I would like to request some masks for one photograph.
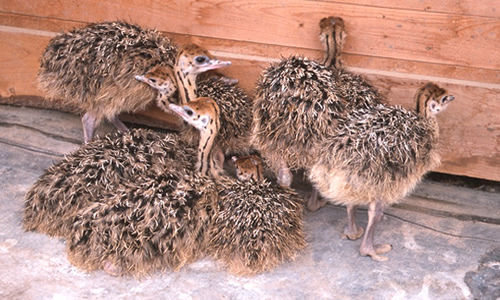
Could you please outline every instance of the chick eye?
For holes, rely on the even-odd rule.
[[[196,58],[195,56],[195,61],[198,63],[203,63],[207,61],[209,59],[205,56],[197,56]]]
[[[152,78],[150,78],[150,80],[152,83],[156,83],[156,79]]]
[[[192,110],[189,108],[184,108],[184,109],[186,112],[188,116],[192,116],[194,114],[193,110]]]

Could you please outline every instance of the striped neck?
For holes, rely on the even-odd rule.
[[[415,96],[416,108],[416,113],[420,116],[427,118],[435,117],[434,115],[429,112],[427,107],[428,103],[428,102],[431,98],[432,94],[427,90],[424,88],[420,88],[417,92]]]
[[[203,175],[208,175],[212,172],[209,171],[213,168],[211,156],[212,149],[215,138],[215,136],[208,136],[203,134],[200,136],[200,140],[198,150],[198,159],[196,167],[199,173]]]
[[[175,77],[178,88],[179,96],[181,105],[184,105],[195,99],[197,97],[196,92],[197,94],[196,75],[194,74],[190,74],[186,72],[183,72],[180,66],[176,65],[174,69]]]
[[[342,68],[341,55],[344,46],[345,34],[344,23],[342,19],[337,17],[329,17],[327,18],[323,18],[320,22],[320,30],[321,28],[320,38],[323,45],[325,51],[324,54],[323,64],[328,67],[337,68]]]
[[[324,43],[325,53],[324,57],[323,64],[328,67],[333,67],[338,68],[341,66],[340,63],[338,55],[339,56],[340,56],[336,46],[335,41],[334,33],[330,33],[325,35]]]
[[[219,112],[218,107],[214,106],[215,107],[216,115],[214,118],[211,118],[209,126],[204,130],[200,131],[200,138],[198,148],[198,158],[196,168],[201,175],[209,175],[217,177],[219,173],[218,164],[213,153],[215,139],[216,139],[220,127],[219,118],[218,120]]]

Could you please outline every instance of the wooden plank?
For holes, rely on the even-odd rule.
[[[500,181],[500,132],[500,103],[499,99],[500,91],[497,84],[490,84],[498,88],[490,88],[482,86],[477,81],[475,86],[471,86],[464,82],[458,84],[451,82],[446,77],[436,83],[444,86],[454,93],[457,99],[446,112],[439,116],[442,135],[441,150],[443,158],[443,165],[437,170],[446,173],[463,175]],[[35,31],[29,28],[26,32],[0,31],[0,41],[4,46],[0,51],[0,68],[10,71],[0,73],[0,94],[3,98],[16,95],[42,95],[36,88],[35,81],[38,65],[38,58],[48,40],[53,33]],[[417,74],[395,73],[387,75],[372,69],[372,74],[366,76],[388,96],[390,102],[401,104],[407,107],[413,107],[411,101],[412,95],[416,88],[422,84],[425,78]],[[262,45],[263,60],[233,59],[233,65],[222,72],[239,79],[242,85],[247,91],[252,92],[256,81],[263,68],[267,67],[267,52],[276,49],[272,46]],[[155,120],[166,123],[170,126],[176,125],[168,115],[155,109],[141,114]],[[222,51],[228,48],[232,49],[229,41],[222,41],[222,46],[217,46],[216,40],[201,38],[200,41],[210,41],[207,45],[213,45],[216,51]],[[255,50],[249,50],[250,54],[259,54],[259,45],[250,43]],[[177,36],[176,39],[182,42],[199,37]],[[237,48],[243,51],[245,44],[236,44],[235,48],[230,51],[237,53]],[[51,26],[57,26],[54,21]]]
[[[19,94],[32,95],[42,95],[36,86],[36,76],[39,65],[39,58],[42,51],[46,45],[49,38],[45,36],[30,35],[24,34],[4,32],[0,31],[0,42],[2,46],[0,49],[0,68],[3,72],[0,72],[0,97],[8,97]]]
[[[500,83],[500,70],[466,67],[455,65],[439,64],[414,61],[405,61],[398,59],[368,56],[352,54],[347,53],[343,56],[344,66],[349,67],[405,73],[431,76],[497,84]],[[178,44],[196,43],[226,59],[234,60],[236,58],[260,61],[268,63],[276,61],[284,57],[288,57],[292,55],[299,55],[315,59],[321,59],[323,55],[323,51],[304,48],[287,47],[283,46],[263,44],[241,41],[227,40],[165,32],[165,34]]]
[[[350,54],[346,53],[344,57],[345,65],[350,67],[377,70],[414,74],[490,83],[500,83],[500,70],[485,69],[414,61],[404,61],[397,59]],[[318,50],[303,48],[288,47],[275,45],[261,44],[243,41],[228,40],[164,32],[178,44],[196,43],[216,53],[228,54],[224,58],[232,60],[236,58],[250,60],[259,60],[265,62],[272,62],[281,58],[299,54],[314,59],[322,58],[323,52]],[[0,26],[16,27],[11,30],[25,31],[25,34],[40,34],[36,31],[46,31],[47,35],[69,30],[75,27],[84,26],[85,23],[58,20],[36,17],[0,13]],[[6,30],[4,27],[1,31]]]
[[[315,0],[316,1],[332,2],[358,5],[373,6],[381,8],[394,9],[416,10],[419,11],[443,13],[477,16],[482,16],[500,18],[500,1],[498,0],[483,1],[469,0],[443,0],[439,1],[431,0],[407,0],[403,1],[385,0]]]
[[[344,18],[349,35],[346,45],[346,53],[374,56],[492,69],[500,70],[500,38],[500,23],[498,18],[494,18],[422,12],[411,10],[392,9],[340,3],[291,0],[284,3],[268,0],[250,2],[245,0],[229,1],[218,0],[210,1],[155,1],[151,0],[126,2],[85,0],[75,7],[70,0],[37,2],[23,1],[12,2],[3,0],[0,4],[0,11],[84,22],[120,19],[136,21],[143,25],[170,32],[285,46],[319,49],[320,45],[317,38],[318,28],[318,20],[327,15],[337,15]]]

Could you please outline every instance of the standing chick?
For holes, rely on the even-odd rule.
[[[411,191],[425,173],[440,164],[437,149],[439,130],[435,115],[445,109],[454,98],[443,89],[434,84],[430,83],[418,90],[416,96],[417,112],[411,112],[399,107],[380,104],[372,108],[356,110],[340,120],[335,129],[318,146],[318,160],[311,166],[309,178],[314,185],[328,201],[347,206],[348,224],[343,235],[350,239],[357,239],[363,234],[363,230],[357,226],[354,218],[357,205],[368,205],[368,223],[360,249],[360,254],[370,256],[375,260],[382,261],[388,259],[380,254],[390,251],[392,247],[388,244],[374,245],[373,240],[375,227],[382,217],[384,207],[395,203]]]
[[[317,142],[322,140],[337,124],[337,119],[355,109],[369,107],[379,102],[376,92],[370,92],[370,88],[364,82],[358,82],[361,78],[339,71],[329,64],[336,64],[344,42],[344,26],[340,18],[335,18],[332,26],[326,26],[322,22],[322,38],[325,42],[327,56],[323,62],[319,62],[294,56],[272,65],[265,70],[259,80],[254,104],[253,131],[252,140],[254,145],[262,154],[266,161],[277,175],[279,184],[283,186],[291,186],[292,176],[290,169],[309,168],[314,158],[314,148]],[[333,61],[327,57],[334,57]]]
[[[383,98],[376,89],[361,76],[353,73],[345,69],[342,60],[342,52],[346,37],[347,36],[343,19],[339,17],[330,16],[320,20],[320,40],[324,49],[324,55],[323,64],[332,70],[333,76],[332,80],[335,84],[335,91],[340,97],[351,103],[351,107],[358,108],[367,108],[385,102]],[[318,198],[318,192],[314,187],[312,193],[307,200],[306,205],[309,211],[315,211],[326,204],[326,200]]]
[[[142,110],[155,99],[155,91],[136,81],[133,76],[145,73],[155,66],[173,67],[177,56],[177,48],[165,37],[155,30],[143,29],[138,26],[122,22],[102,22],[88,25],[57,36],[50,41],[42,56],[38,77],[39,85],[49,98],[55,98],[62,99],[66,104],[74,106],[84,112],[82,119],[84,139],[87,143],[93,136],[95,128],[105,119],[109,120],[121,131],[128,131],[127,127],[118,119],[118,115],[123,112],[132,112]],[[192,65],[196,66],[210,62],[210,58],[203,54],[195,57],[195,62],[190,65],[182,60],[179,62],[188,73],[195,74],[195,72],[188,68]]]
[[[116,116],[121,112],[129,112],[144,109],[148,103],[154,99],[156,93],[134,80],[134,75],[146,71],[156,64],[173,65],[177,50],[170,40],[154,30],[143,29],[138,26],[122,22],[104,22],[91,24],[54,37],[49,43],[42,56],[38,78],[40,87],[44,90],[49,98],[58,98],[63,100],[66,104],[75,106],[84,112],[82,119],[85,141],[87,142],[92,138],[95,127],[104,119],[111,121],[120,131],[127,131],[126,127]]]

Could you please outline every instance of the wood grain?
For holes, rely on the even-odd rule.
[[[407,74],[412,74],[462,80],[471,82],[463,84],[473,85],[478,82],[500,84],[500,70],[496,70],[452,65],[402,60],[398,59],[359,55],[346,53],[342,57],[344,64],[347,68],[360,68],[370,70],[377,70]],[[227,59],[232,60],[244,58],[265,63],[264,65],[277,61],[284,57],[288,57],[292,55],[299,55],[314,59],[321,59],[323,55],[323,51],[303,48],[296,48],[281,46],[230,40],[217,39],[197,36],[177,34],[167,32],[164,34],[179,44],[195,43]]]
[[[41,95],[36,86],[36,76],[39,65],[39,57],[47,43],[48,37],[23,34],[2,32],[0,30],[0,43],[3,45],[0,48],[0,67],[2,71],[0,74],[0,96],[7,97],[18,94],[35,95]]]
[[[493,17],[497,18],[500,17],[500,1],[496,0],[487,1],[465,0],[443,0],[439,1],[431,0],[407,0],[403,1],[383,0],[351,0],[347,1],[341,0],[320,0],[318,1],[343,3],[355,5],[362,5],[379,7],[380,8],[395,9],[414,10],[428,12],[444,13],[464,15],[481,16]]]
[[[290,0],[285,3],[273,0],[251,1],[242,0],[230,1],[221,0],[203,1],[157,1],[153,0],[135,1],[112,1],[82,0],[77,6],[69,0],[36,2],[28,1],[9,1],[3,0],[0,4],[0,11],[20,14],[85,22],[120,19],[138,22],[143,25],[169,32],[284,46],[320,49],[320,44],[317,38],[318,30],[318,20],[327,15],[336,15],[344,18],[349,34],[345,49],[347,53],[446,64],[492,69],[500,69],[500,24],[497,18],[424,12],[412,10],[392,9],[332,2],[323,2],[299,0]]]
[[[498,40],[492,41],[489,36],[497,37],[500,21],[496,19],[420,12],[415,19],[415,11],[406,16],[404,27],[396,27],[387,33],[399,35],[405,50],[394,48],[390,51],[379,51],[385,39],[375,37],[384,29],[384,18],[373,14],[380,11],[385,16],[401,16],[410,11],[377,7],[367,2],[329,3],[322,1],[290,1],[291,5],[271,9],[274,2],[213,1],[187,2],[135,1],[122,2],[119,7],[108,1],[96,2],[83,0],[77,8],[68,0],[57,1],[50,10],[36,2],[31,5],[0,0],[0,31],[0,69],[9,71],[0,73],[0,102],[19,102],[34,105],[41,93],[36,87],[36,77],[40,56],[49,39],[58,32],[110,17],[133,21],[149,27],[157,27],[179,44],[198,43],[222,58],[231,60],[234,65],[220,72],[238,79],[246,91],[253,95],[256,80],[269,63],[295,53],[318,59],[322,54],[317,36],[317,20],[329,11],[333,14],[353,17],[348,24],[349,37],[344,58],[347,67],[363,74],[386,95],[390,103],[412,108],[413,92],[429,78],[455,94],[456,100],[440,117],[442,166],[436,171],[500,181],[500,84],[500,69],[498,65]],[[416,52],[405,56],[405,51],[412,52],[419,43],[433,43],[447,34],[449,28],[443,25],[446,20],[452,22],[446,26],[471,26],[463,30],[480,31],[474,55],[465,55],[470,49],[470,39],[459,30],[449,37],[460,45],[454,52],[432,49],[421,55]],[[180,125],[173,117],[154,107],[140,114],[123,116],[125,120],[174,129]],[[417,29],[422,23],[430,21],[422,27],[431,34],[421,35]],[[450,54],[445,60],[437,61],[435,54],[445,55]],[[272,15],[277,25],[271,26],[267,18]],[[366,29],[370,23],[373,29],[364,33],[358,27]],[[225,12],[230,16],[224,19],[218,10]],[[110,7],[116,10],[112,12],[99,11]],[[495,63],[486,64],[496,54]],[[443,36],[434,34],[444,29]],[[482,58],[471,57],[481,52]],[[298,4],[305,4],[301,12]],[[453,23],[459,16],[462,21]],[[361,47],[357,43],[367,43]],[[95,6],[86,7],[94,2]]]
[[[500,80],[500,70],[479,68],[411,61],[403,61],[398,59],[359,55],[346,53],[343,57],[346,66],[350,67],[430,76],[454,79],[499,84]],[[320,59],[324,53],[320,50],[255,43],[243,41],[238,41],[165,32],[163,33],[179,44],[196,43],[216,53],[229,54],[223,57],[232,60],[236,58],[261,61],[266,63],[278,60],[283,57],[299,54],[314,59]],[[27,30],[47,31],[47,34],[54,34],[85,25],[86,23],[48,19],[44,18],[0,13],[0,26],[2,25]]]

